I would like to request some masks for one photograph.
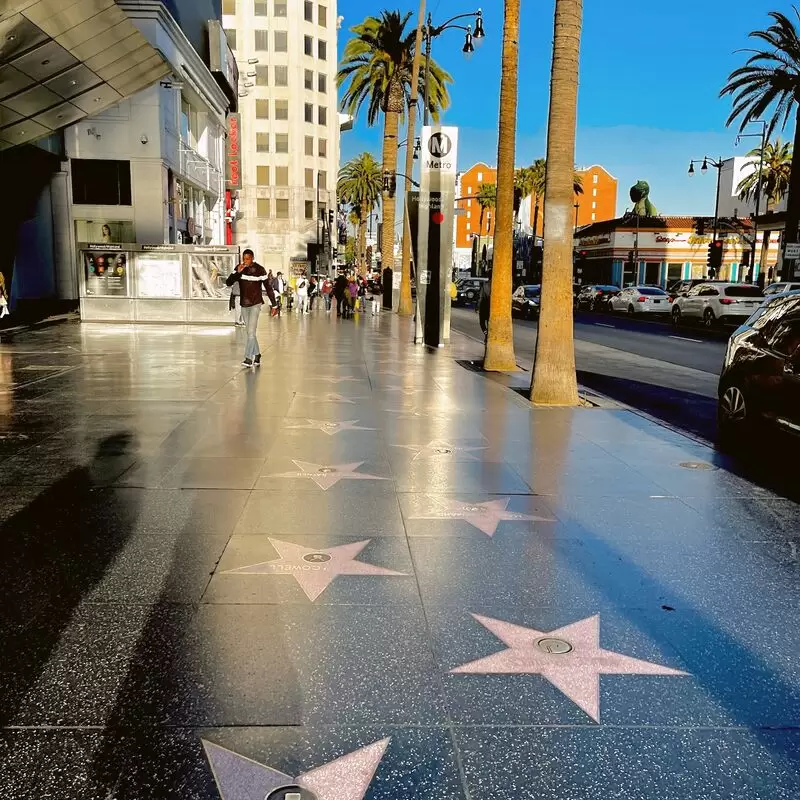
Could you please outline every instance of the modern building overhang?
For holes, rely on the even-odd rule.
[[[0,150],[34,141],[106,109],[149,86],[170,73],[171,68],[159,51],[154,48],[114,0],[0,0]]]

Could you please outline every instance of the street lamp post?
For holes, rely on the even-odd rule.
[[[423,100],[424,108],[424,126],[429,125],[430,121],[429,101],[430,81],[430,71],[432,40],[447,30],[452,29],[458,29],[466,32],[465,41],[462,51],[467,59],[473,54],[476,46],[481,46],[485,37],[485,32],[483,22],[482,9],[472,12],[455,16],[438,26],[433,26],[432,15],[428,15],[423,34],[425,41],[425,67],[423,88],[424,92]],[[475,18],[474,31],[471,25],[464,26],[456,24],[460,19]]]
[[[758,217],[760,212],[760,204],[762,192],[762,183],[764,158],[767,141],[767,125],[765,121],[761,120],[754,120],[751,122],[762,125],[762,130],[760,134],[740,134],[736,139],[737,146],[741,138],[757,137],[761,139],[761,143],[756,191],[756,198],[755,215],[753,221],[753,231],[751,249],[751,274],[754,274],[757,245]],[[760,265],[760,269],[764,266],[765,265]]]
[[[716,190],[716,196],[713,226],[713,241],[717,241],[717,236],[719,221],[719,209],[721,176],[721,171],[724,164],[722,157],[716,160],[706,156],[702,160],[698,159],[690,161],[688,173],[691,176],[695,175],[694,164],[701,163],[700,171],[704,174],[708,171],[709,164],[718,171]]]

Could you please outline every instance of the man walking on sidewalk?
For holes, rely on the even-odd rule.
[[[261,308],[263,304],[262,287],[267,288],[267,273],[265,269],[254,261],[254,254],[252,250],[248,249],[243,252],[242,261],[227,280],[227,285],[232,286],[238,282],[240,290],[242,313],[245,324],[247,336],[243,365],[247,367],[259,366],[261,362],[261,355],[257,337],[257,331]]]

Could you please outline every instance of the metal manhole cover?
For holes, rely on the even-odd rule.
[[[706,462],[682,462],[678,465],[682,468],[690,470],[701,471],[709,471],[719,469],[713,465]]]
[[[265,800],[317,800],[317,796],[309,790],[299,786],[288,786],[279,788],[268,794]]]
[[[548,654],[553,654],[557,655],[564,654],[571,652],[573,648],[571,644],[565,640],[552,637],[548,637],[540,639],[536,643],[536,647]]]

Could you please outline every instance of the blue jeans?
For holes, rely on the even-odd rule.
[[[257,337],[257,330],[262,306],[260,304],[247,307],[242,307],[242,314],[246,327],[247,339],[244,358],[252,360],[261,353]]]

